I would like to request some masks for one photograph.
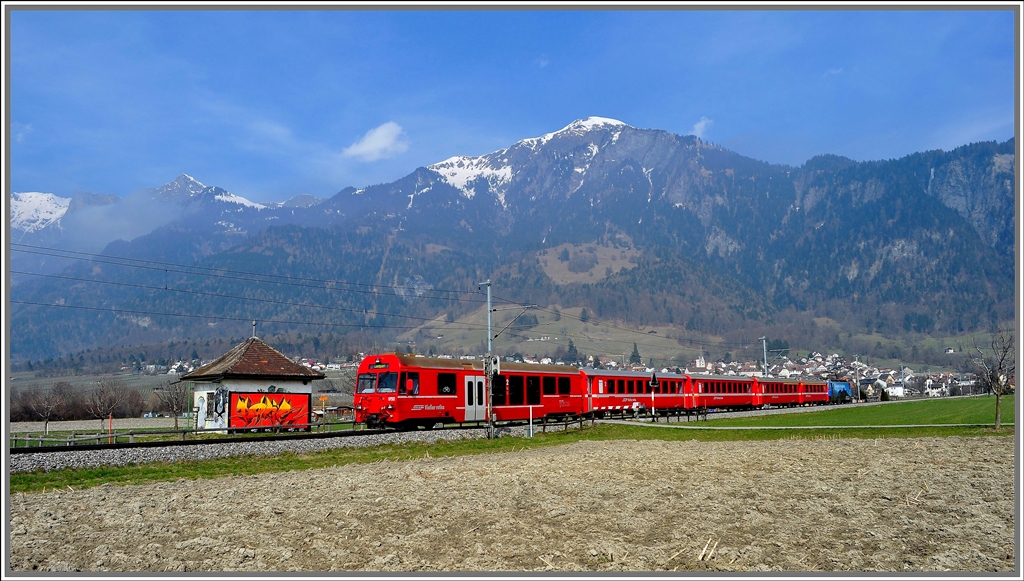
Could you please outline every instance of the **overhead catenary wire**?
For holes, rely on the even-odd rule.
[[[243,321],[248,323],[253,320],[249,317],[234,317],[180,313],[169,313],[128,309],[93,307],[84,306],[11,300],[10,304],[17,304],[59,308],[74,309],[118,313],[124,313],[136,315],[178,317],[231,321]],[[416,329],[420,326],[379,326],[364,324],[334,323],[319,321],[301,321],[270,319],[260,319],[260,323],[269,323],[295,325],[311,325],[333,327],[343,327],[371,329],[376,328],[403,329]]]
[[[591,317],[584,321],[578,317],[560,310],[557,315],[577,321],[586,323],[596,327],[602,327],[640,336],[647,338],[648,332],[623,327],[609,323],[598,321]],[[752,344],[703,341],[688,339],[686,341],[692,346],[702,346],[713,345],[720,348],[737,349],[750,349]],[[665,346],[636,341],[638,347],[663,348]],[[511,299],[496,297],[503,301],[517,305],[512,308],[520,308],[527,305],[517,303]],[[629,344],[634,341],[610,339],[599,339],[606,342]],[[540,311],[555,314],[556,310],[544,307],[534,307]],[[600,341],[596,338],[580,334],[594,341]]]
[[[11,274],[17,274],[90,283],[102,284],[149,290],[172,292],[216,298],[224,298],[281,305],[285,306],[320,309],[367,315],[372,313],[369,309],[350,309],[350,308],[298,303],[258,298],[173,288],[144,285],[75,277],[68,276],[17,271],[11,270]],[[374,313],[382,316],[410,319],[424,321],[434,321],[438,317],[421,317],[409,315],[386,313]],[[464,326],[470,328],[478,328],[487,326],[468,322],[466,323],[450,323]]]
[[[12,251],[146,270],[164,271],[164,288],[145,285],[18,271],[10,271],[17,274],[123,286],[151,290],[160,290],[229,299],[260,302],[302,308],[313,308],[369,315],[370,310],[297,303],[171,288],[166,279],[169,272],[182,274],[289,286],[336,292],[357,293],[393,296],[405,299],[420,299],[467,303],[483,303],[486,299],[472,297],[479,294],[479,290],[441,289],[427,289],[423,292],[469,295],[460,297],[442,296],[411,296],[394,292],[386,293],[382,290],[395,291],[404,287],[250,272],[214,267],[186,265],[175,263],[59,249],[15,243],[10,245]],[[139,311],[16,301],[9,301],[13,304],[103,310],[159,316],[236,320],[232,317]],[[265,320],[274,323],[401,330],[416,329],[420,326],[406,326]],[[647,337],[647,333],[596,320],[592,316],[585,321],[568,313],[558,311],[559,315],[595,326]],[[645,342],[595,337],[581,333],[579,337],[597,343],[629,344],[634,343],[639,347],[662,350],[664,346]],[[543,312],[554,314],[554,309],[519,303],[510,299],[495,297],[510,304],[504,307],[496,307],[494,311],[533,308]],[[714,345],[722,348],[745,349],[751,345],[685,339],[692,346]],[[381,316],[423,321],[428,324],[439,317],[421,317],[391,313],[371,313]],[[443,325],[456,325],[468,330],[481,329],[486,325],[466,322],[458,323],[445,321]],[[521,337],[516,333],[508,333],[512,337]]]
[[[12,251],[53,257],[148,270],[179,273],[197,276],[273,284],[367,294],[383,294],[405,298],[463,302],[485,302],[481,299],[455,298],[440,296],[425,296],[410,297],[396,293],[383,293],[378,290],[367,290],[347,287],[366,287],[376,289],[396,291],[405,287],[389,285],[380,285],[332,279],[321,279],[241,271],[223,268],[187,265],[175,263],[66,250],[20,244],[10,244]],[[469,289],[427,289],[422,292],[458,294],[457,295],[475,295],[477,291]],[[267,280],[255,280],[251,277],[260,277]],[[336,285],[331,288],[325,285]]]

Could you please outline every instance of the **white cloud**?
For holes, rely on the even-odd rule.
[[[27,135],[32,132],[32,124],[21,124],[16,122],[12,124],[12,128],[14,132],[14,138],[17,143],[22,143]]]
[[[356,157],[366,161],[373,161],[393,156],[405,152],[408,148],[409,144],[404,135],[402,127],[393,121],[389,121],[367,132],[362,138],[343,150],[342,154],[347,157]]]
[[[703,115],[700,120],[693,126],[693,128],[690,133],[699,138],[703,138],[706,130],[713,124],[713,120],[710,119]]]
[[[843,72],[843,68],[841,66],[840,68],[836,68],[827,70],[823,75],[823,77],[825,77],[833,75],[838,75],[842,73]]]

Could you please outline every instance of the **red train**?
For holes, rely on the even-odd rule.
[[[667,373],[663,374],[578,368],[562,365],[539,365],[502,362],[491,386],[491,411],[495,421],[502,422],[546,418],[681,414],[710,410],[734,410],[805,405],[829,404],[828,386],[826,381]],[[402,428],[429,428],[438,423],[474,423],[487,421],[484,361],[430,358],[394,353],[367,356],[359,365],[354,397],[355,421],[369,425]]]

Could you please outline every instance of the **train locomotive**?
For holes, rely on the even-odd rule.
[[[393,353],[366,356],[358,366],[354,397],[355,421],[369,426],[402,429],[430,428],[439,424],[485,423],[489,412],[496,422],[517,422],[575,417],[591,418],[672,415],[706,412],[710,410],[742,410],[842,403],[842,397],[834,396],[841,388],[824,381],[799,378],[790,379],[645,372],[583,368],[561,365],[501,363],[499,372],[492,376],[490,406],[486,400],[487,389],[484,361],[421,357],[407,354]]]

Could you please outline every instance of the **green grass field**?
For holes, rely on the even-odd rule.
[[[883,405],[867,406],[852,405],[832,407],[816,412],[711,420],[706,423],[710,426],[742,426],[746,427],[767,426],[773,427],[788,426],[883,426],[937,424],[994,424],[995,408],[995,396],[980,396],[967,398],[942,398],[892,402]],[[1014,398],[1010,396],[1002,398],[1002,423],[1014,423]]]
[[[542,433],[538,430],[535,437],[445,441],[434,444],[412,443],[353,449],[337,449],[311,454],[285,454],[278,456],[240,457],[183,463],[156,463],[134,466],[10,474],[10,492],[33,492],[69,487],[75,489],[106,484],[135,484],[182,479],[210,478],[326,467],[357,463],[506,452],[514,449],[548,447],[588,440],[751,441],[782,439],[849,439],[852,446],[862,439],[960,436],[965,437],[1012,437],[1015,429],[1009,425],[997,432],[993,429],[994,397],[924,400],[873,406],[844,406],[823,411],[675,424],[601,424],[581,430]],[[1005,397],[1003,403],[1003,423],[1013,423],[1014,397]],[[871,426],[850,428],[776,429],[803,426]],[[728,426],[769,429],[716,430],[703,428]],[[896,427],[911,424],[929,427]],[[955,424],[986,424],[982,426],[964,426]]]

